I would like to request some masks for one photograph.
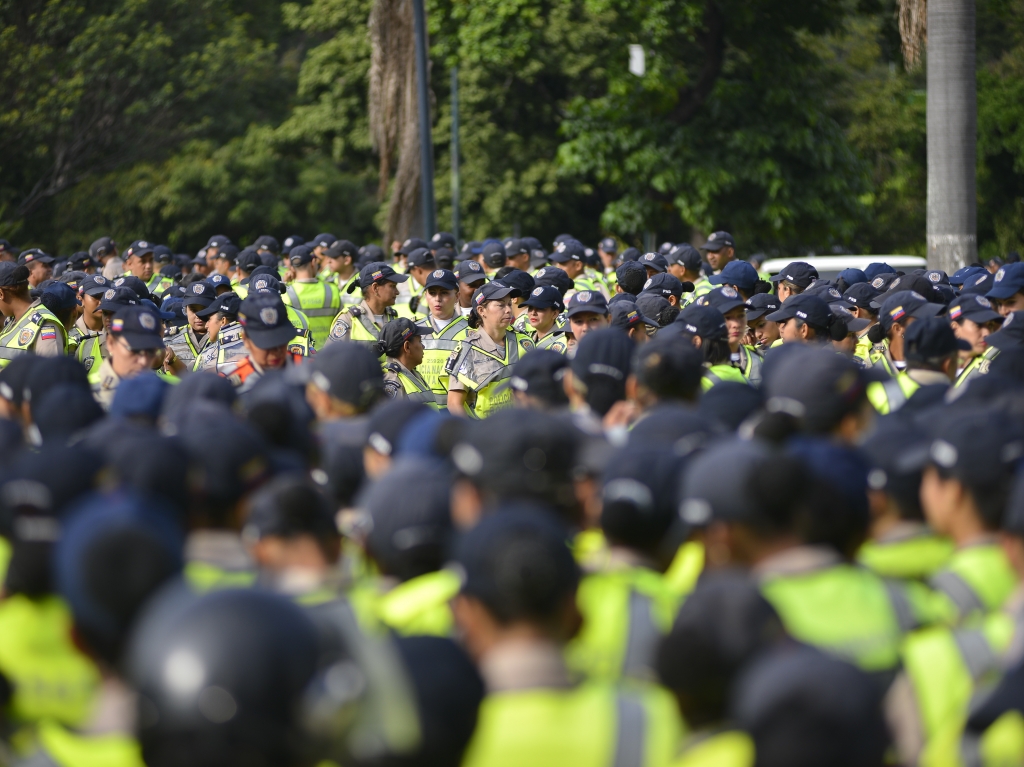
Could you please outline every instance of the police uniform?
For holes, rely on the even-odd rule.
[[[457,312],[439,329],[431,316],[418,321],[418,325],[430,328],[432,332],[427,336],[423,336],[424,354],[423,360],[417,371],[433,393],[435,401],[440,408],[447,408],[448,381],[449,375],[444,368],[451,354],[466,337],[469,328],[465,317]]]
[[[407,399],[411,401],[420,402],[436,410],[440,408],[429,385],[417,372],[409,369],[396,359],[389,359],[384,365],[384,391],[387,396],[393,399]]]
[[[114,370],[109,357],[104,359],[96,372],[95,379],[90,381],[93,396],[105,411],[109,409],[121,380]]]
[[[242,336],[242,325],[237,322],[233,322],[220,328],[216,340],[207,344],[196,360],[192,371],[210,370],[215,372],[218,366],[240,359],[247,354]]]
[[[954,388],[960,388],[968,383],[972,380],[988,373],[992,362],[998,355],[1000,350],[993,346],[989,346],[982,355],[973,356],[968,364],[959,374],[953,384]]]
[[[243,394],[252,389],[265,373],[265,370],[254,362],[247,352],[243,357],[217,364],[216,369],[218,374],[226,378],[236,389],[239,394]],[[303,358],[303,354],[294,352],[290,348],[286,360],[286,366],[300,363]]]
[[[358,305],[344,309],[335,318],[328,337],[327,344],[342,340],[351,341],[365,344],[372,347],[379,339],[381,330],[384,324],[398,318],[396,310],[391,307],[386,307],[379,323],[364,299]]]
[[[715,365],[706,365],[703,377],[701,382],[702,390],[706,392],[722,381],[728,381],[745,384],[750,384],[740,369],[729,364],[717,364]]]
[[[762,355],[754,346],[748,345],[741,345],[739,349],[739,361],[738,368],[748,383],[753,386],[759,387],[763,378],[761,372],[764,360]]]
[[[512,390],[507,386],[502,386],[512,375],[512,368],[520,357],[534,348],[533,342],[524,335],[507,330],[502,344],[497,344],[480,329],[469,329],[464,339],[449,357],[445,370],[449,377],[448,391],[466,391],[465,412],[473,418],[484,418],[496,411],[512,406]]]
[[[305,355],[295,342],[295,328],[291,323],[285,310],[286,306],[278,293],[269,291],[251,294],[242,303],[239,310],[239,320],[245,330],[246,335],[255,346],[265,350],[287,345],[285,367],[300,363]],[[241,395],[252,389],[265,374],[265,370],[253,360],[249,352],[242,356],[216,364],[218,374],[228,379]]]
[[[7,318],[0,336],[0,368],[5,367],[12,359],[27,353],[50,357],[66,354],[67,344],[67,333],[58,318],[37,300],[31,303],[21,319]]]
[[[191,370],[208,343],[208,335],[204,333],[202,337],[197,336],[190,326],[186,326],[178,333],[167,339],[165,343],[166,347],[174,352],[175,357],[184,364],[186,370]]]
[[[168,278],[158,272],[153,275],[149,281],[145,283],[150,295],[155,297],[160,295],[172,287],[174,283],[172,279]]]
[[[105,352],[105,331],[101,330],[97,331],[89,328],[85,325],[83,317],[79,317],[68,334],[68,355],[73,354],[78,361],[84,364],[84,359],[93,358],[94,354],[100,355],[99,360]],[[91,348],[94,344],[88,342],[92,339],[96,339],[96,346],[102,345],[102,350]],[[84,352],[79,352],[83,344],[88,344],[91,350]],[[98,368],[99,361],[94,362]]]
[[[286,304],[300,309],[308,319],[310,333],[316,347],[323,347],[331,331],[334,320],[342,306],[341,296],[335,284],[315,279],[308,280],[296,280],[288,284],[284,298]]]

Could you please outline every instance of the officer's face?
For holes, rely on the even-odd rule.
[[[415,335],[408,340],[404,346],[407,365],[411,370],[422,363],[424,355],[424,348],[421,336]]]
[[[147,282],[152,278],[154,269],[153,258],[152,254],[147,254],[140,256],[132,255],[126,263],[126,267],[134,276]]]
[[[582,273],[584,269],[584,265],[581,261],[571,260],[565,263],[555,263],[554,266],[560,268],[567,273],[569,277],[574,279]]]
[[[218,258],[213,259],[212,263],[213,265],[213,269],[218,273],[227,276],[229,275],[231,266],[230,261],[226,258]]]
[[[527,307],[528,321],[532,327],[541,332],[547,332],[555,322],[558,312],[556,308],[545,308]]]
[[[51,278],[53,270],[49,264],[37,261],[29,264],[29,283],[34,287],[40,283]]]
[[[681,281],[686,281],[686,270],[680,263],[671,263],[668,267],[668,273],[674,276]]]
[[[599,314],[592,312],[581,312],[569,318],[569,323],[577,344],[579,343],[586,334],[593,330],[608,326],[610,320],[609,316]]]
[[[206,325],[206,320],[195,314],[195,309],[199,309],[204,308],[198,305],[190,305],[185,307],[186,316],[190,327],[194,332],[201,334],[207,332]]]
[[[82,304],[83,314],[89,316],[96,315],[99,311],[100,297],[96,297],[86,294],[82,294]]]
[[[389,280],[383,280],[374,284],[371,289],[375,292],[378,300],[382,302],[385,306],[393,306],[399,293],[398,284]]]
[[[108,342],[111,364],[116,374],[122,378],[132,377],[152,368],[153,362],[157,355],[156,350],[144,350],[134,351],[123,337],[111,338]]]
[[[776,292],[780,302],[784,302],[789,297],[794,294],[792,290],[781,281],[777,283]]]
[[[953,521],[965,490],[959,481],[953,478],[945,479],[934,466],[927,466],[923,473],[920,494],[922,508],[926,520],[935,532],[941,535],[950,535]]]
[[[1005,317],[1015,312],[1024,310],[1024,293],[1018,292],[1008,299],[992,302],[997,304],[996,308],[999,313]]]
[[[971,344],[971,351],[962,354],[968,357],[977,356],[985,353],[988,345],[985,338],[999,326],[997,321],[983,324],[979,324],[967,318],[963,318],[959,321],[952,322],[951,325],[957,338],[966,341]]]
[[[223,316],[219,311],[208,318],[206,322],[206,331],[209,336],[211,342],[217,339],[220,328],[226,323]]]
[[[334,273],[339,273],[343,271],[347,271],[351,265],[351,257],[345,256],[340,256],[333,258],[326,258],[325,261],[327,268]]]
[[[478,280],[472,283],[459,282],[459,301],[462,306],[470,306],[473,294],[483,283],[483,280]]]
[[[507,297],[505,298],[486,301],[476,309],[484,324],[493,327],[503,327],[511,324],[513,317],[511,303],[511,299]]]
[[[727,246],[716,252],[712,251],[707,251],[707,258],[708,262],[715,271],[719,271],[730,261],[734,260],[734,249]]]
[[[409,272],[412,278],[421,286],[425,285],[426,281],[433,269],[432,267],[420,266],[415,266],[410,269]]]
[[[743,336],[746,331],[746,320],[745,309],[742,307],[737,307],[724,315],[725,319],[729,345],[735,351],[742,342]]]
[[[286,364],[288,352],[287,344],[264,350],[257,347],[247,337],[245,345],[253,361],[259,366],[264,369],[274,369],[283,368]]]
[[[781,337],[785,343],[801,343],[806,341],[806,326],[798,322],[796,318],[791,318],[778,323]]]
[[[457,299],[457,292],[454,290],[447,290],[438,286],[434,286],[426,290],[426,302],[432,316],[438,319],[448,319],[454,314],[455,306]]]
[[[517,254],[508,256],[507,261],[507,265],[523,271],[529,271],[529,264],[530,258],[529,254]]]
[[[753,334],[757,344],[762,348],[767,348],[780,337],[780,331],[777,323],[765,320],[763,316],[747,324]]]

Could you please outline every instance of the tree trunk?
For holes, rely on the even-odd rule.
[[[974,0],[929,0],[927,10],[927,242],[929,267],[951,273],[977,259],[976,212],[976,133],[975,14]]]

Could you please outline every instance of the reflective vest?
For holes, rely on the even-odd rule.
[[[315,345],[321,348],[328,338],[332,324],[342,305],[340,294],[336,285],[330,282],[315,280],[310,282],[295,281],[287,285],[284,303],[299,309],[308,317],[308,326]]]
[[[756,351],[755,347],[747,345],[741,345],[739,349],[740,357],[740,370],[748,383],[753,386],[757,387],[761,386],[762,376],[763,357]]]
[[[696,541],[690,541],[681,545],[664,576],[666,583],[673,592],[682,598],[693,590],[705,564],[705,552],[703,543]]]
[[[296,337],[310,337],[310,324],[306,314],[298,309],[285,303],[286,309],[286,313],[292,325],[296,327]]]
[[[1006,601],[1016,586],[1017,578],[1001,546],[996,542],[965,546],[955,551],[946,566],[930,578],[928,582],[932,589],[944,595],[956,620],[960,622],[978,614],[983,614],[999,609]]]
[[[184,578],[193,590],[199,593],[204,593],[215,590],[233,588],[245,588],[255,585],[257,574],[253,569],[228,570],[218,565],[199,560],[193,560],[186,563],[184,569]]]
[[[582,630],[567,647],[567,656],[570,666],[592,678],[615,680],[625,677],[654,682],[654,657],[659,640],[670,629],[681,600],[669,587],[661,574],[645,567],[608,568],[607,570],[583,577],[577,592],[577,606],[583,618]]]
[[[459,342],[465,339],[468,327],[465,317],[456,312],[455,316],[439,331],[434,331],[431,335],[422,337],[424,348],[424,358],[416,370],[432,391],[436,402],[440,408],[446,408],[448,391],[447,386],[449,376],[445,369],[445,365],[452,352],[459,346]],[[434,330],[429,317],[416,323],[421,326]]]
[[[382,327],[377,325],[372,316],[364,305],[360,304],[342,310],[334,320],[328,340],[346,340],[364,344],[373,349],[379,339]],[[382,322],[386,323],[398,317],[393,307],[386,307]],[[339,321],[347,317],[349,330],[346,337],[339,335]],[[381,355],[382,362],[386,359]]]
[[[382,591],[380,579],[371,579],[350,590],[349,600],[361,626],[369,633],[380,634],[390,630],[404,636],[415,635],[452,636],[454,629],[454,622],[449,603],[458,594],[461,584],[458,574],[451,570],[444,569],[408,579],[386,591]]]
[[[868,399],[878,412],[882,415],[893,413],[902,408],[914,393],[921,387],[904,372],[901,372],[891,379],[883,382],[871,382],[867,388],[867,395]]]
[[[540,349],[550,349],[564,355],[568,349],[568,336],[566,332],[555,329],[550,332],[538,341],[535,342],[535,348]]]
[[[569,689],[541,688],[490,693],[480,706],[476,729],[462,762],[462,767],[653,767],[667,763],[678,745],[681,729],[675,704],[666,692],[656,689],[623,691],[608,683],[589,681]]]
[[[899,371],[892,360],[888,350],[888,341],[884,340],[880,343],[872,346],[868,353],[868,364],[872,367],[879,368],[885,371],[890,377],[895,377]]]
[[[866,569],[844,563],[838,563],[789,574],[772,574],[762,580],[762,591],[778,612],[788,632],[795,638],[830,652],[853,663],[868,672],[890,672],[898,666],[900,645],[907,618],[900,615],[903,609],[880,578]]]
[[[716,286],[710,283],[707,277],[702,277],[695,282],[694,283],[694,292],[687,295],[688,299],[687,304],[711,292]]]
[[[512,389],[504,383],[511,378],[513,367],[523,355],[534,348],[531,340],[508,329],[505,336],[505,355],[501,357],[484,350],[467,341],[459,342],[459,353],[450,358],[449,363],[453,358],[455,363],[445,367],[449,375],[454,374],[466,389],[465,412],[472,418],[483,419],[495,412],[511,407],[513,403]],[[501,362],[501,367],[478,381],[460,371],[470,355],[477,355]]]
[[[98,384],[100,380],[100,369],[104,360],[108,355],[106,347],[106,332],[102,331],[97,335],[83,339],[76,352],[76,359],[86,368],[88,375],[89,384]]]
[[[22,723],[51,719],[72,726],[84,724],[93,712],[93,705],[100,681],[100,675],[94,663],[74,646],[72,639],[72,617],[64,601],[55,595],[34,599],[21,594],[14,594],[0,601],[0,671],[13,684],[14,691],[9,707],[10,716],[17,722]]]
[[[385,394],[392,397],[397,396],[397,390],[392,393],[391,388],[397,386],[404,392],[408,400],[425,404],[436,411],[441,409],[435,398],[434,393],[422,378],[414,372],[408,370],[397,361],[391,360],[384,367],[386,372],[392,374],[394,378],[385,380]]]
[[[339,286],[340,295],[342,306],[358,305],[362,299],[360,294],[354,289],[349,293],[349,289],[352,285],[358,283],[359,275],[359,271],[355,270],[352,275],[343,282],[336,279],[334,280]]]
[[[201,339],[195,339],[194,331],[187,326],[178,333],[171,337],[166,339],[165,346],[173,350],[176,357],[184,363],[187,369],[191,369],[205,348],[209,338],[208,334],[204,334]]]
[[[857,561],[882,577],[905,579],[927,579],[947,564],[955,548],[949,539],[935,534],[923,527],[912,535],[889,541],[869,541],[863,544],[857,555]]]
[[[81,735],[73,733],[54,722],[45,722],[40,727],[38,737],[39,751],[31,757],[28,763],[48,767],[145,767],[138,741],[124,735],[115,734],[103,735]]]
[[[34,350],[34,346],[40,335],[44,322],[51,323],[56,327],[57,338],[66,354],[67,350],[67,333],[60,321],[51,311],[41,304],[33,304],[17,322],[8,321],[8,327],[0,333],[0,369],[6,367],[12,359]]]
[[[706,392],[719,383],[726,381],[731,381],[746,384],[750,384],[739,368],[735,368],[728,364],[717,364],[719,365],[706,366],[703,377],[701,382],[702,390]]]
[[[408,294],[402,293],[398,296],[394,308],[398,316],[416,320],[423,317],[426,312],[424,311],[425,307],[421,306],[423,292],[426,289],[418,283],[415,279],[411,277],[405,284],[409,286],[409,290]],[[413,309],[414,304],[416,308]]]
[[[954,388],[958,388],[964,385],[974,378],[988,373],[992,361],[999,353],[999,349],[990,345],[982,355],[973,357],[969,364],[964,368],[958,376],[954,384]]]
[[[173,286],[173,280],[165,277],[156,272],[146,285],[151,295],[156,299],[159,295]]]
[[[727,730],[702,737],[698,737],[684,744],[680,754],[670,763],[670,767],[753,767],[755,760],[755,749],[753,740],[744,732],[737,730]]]
[[[967,732],[951,728],[937,735],[927,746],[919,761],[921,767],[1017,767],[1024,763],[1024,716],[1019,711],[1010,709],[981,733]]]

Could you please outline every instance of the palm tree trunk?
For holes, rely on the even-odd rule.
[[[975,0],[927,0],[927,242],[929,267],[951,273],[977,259],[976,212],[976,113],[975,48]]]

